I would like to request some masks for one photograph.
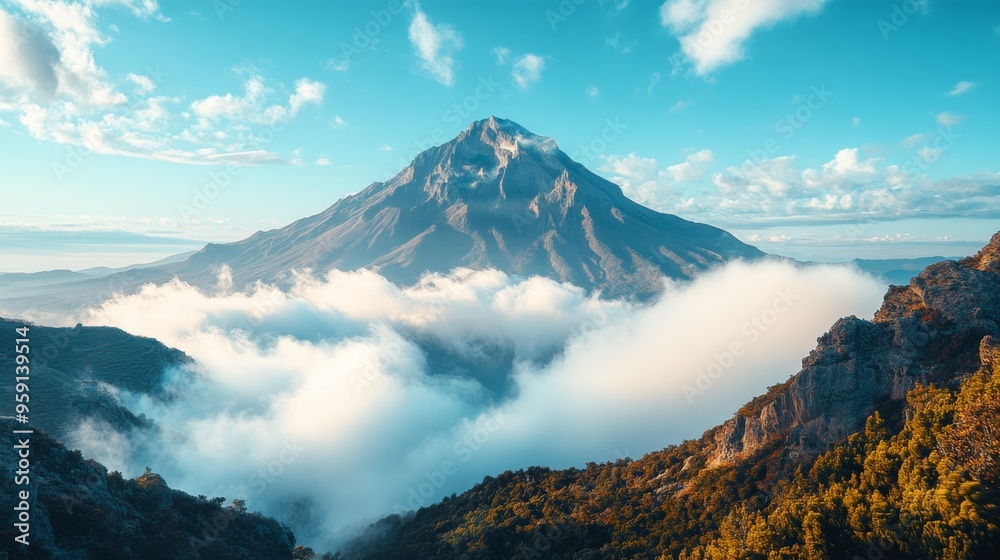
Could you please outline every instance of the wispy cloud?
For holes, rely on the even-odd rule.
[[[942,126],[953,126],[962,122],[967,118],[963,115],[957,115],[947,112],[942,112],[935,115],[935,119],[938,124]]]
[[[949,91],[948,96],[957,96],[966,93],[971,90],[979,84],[969,81],[960,81]]]
[[[546,63],[545,58],[535,54],[528,53],[521,56],[515,61],[512,68],[511,75],[517,87],[522,91],[526,91],[541,80],[541,75]]]
[[[455,63],[453,55],[463,47],[461,36],[452,26],[445,24],[433,24],[425,13],[420,9],[419,5],[414,3],[414,13],[409,28],[408,36],[422,69],[435,80],[449,87],[454,84],[454,69]]]
[[[510,59],[511,55],[511,51],[509,48],[502,46],[496,46],[491,49],[491,51],[495,57],[498,65],[505,65]]]
[[[668,113],[670,114],[681,111],[685,109],[693,104],[693,100],[679,100],[668,109]]]
[[[661,80],[661,76],[660,72],[656,71],[651,74],[648,86],[647,87],[647,95],[651,95],[654,89],[659,83]]]
[[[792,20],[804,14],[816,13],[822,9],[828,0],[774,0],[763,2],[749,2],[745,0],[667,0],[660,8],[661,23],[677,36],[681,45],[681,51],[692,63],[695,74],[704,76],[719,68],[745,58],[744,45],[754,33],[780,22]]]

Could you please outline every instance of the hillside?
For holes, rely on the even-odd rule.
[[[475,558],[631,559],[684,558],[993,558],[1000,530],[1000,350],[1000,232],[976,257],[932,265],[906,286],[891,288],[873,321],[844,318],[822,337],[799,373],[746,405],[730,420],[697,439],[631,460],[558,471],[538,467],[488,478],[468,492],[411,514],[383,519],[345,549],[346,557],[366,559]]]
[[[240,503],[222,506],[223,500],[192,496],[170,488],[160,476],[150,472],[129,481],[116,472],[109,472],[96,462],[84,459],[79,451],[70,451],[38,429],[31,437],[31,484],[27,487],[31,493],[29,547],[14,544],[15,529],[9,522],[0,527],[0,537],[12,560],[25,559],[180,560],[207,558],[222,560],[275,560],[292,558],[294,535],[275,521],[247,511]],[[24,428],[10,419],[0,417],[0,444],[9,451],[16,444],[11,430]],[[11,513],[15,505],[13,491],[0,492],[0,508]],[[14,481],[14,461],[3,461],[3,479]]]
[[[132,413],[117,400],[116,392],[122,391],[162,398],[169,398],[164,389],[164,375],[171,369],[191,363],[191,359],[178,350],[169,348],[155,340],[131,335],[114,327],[86,327],[60,328],[32,325],[29,332],[32,361],[31,393],[32,397],[31,417],[33,425],[60,439],[66,438],[69,432],[84,419],[96,419],[121,432],[147,425],[147,420]],[[15,357],[13,344],[0,346],[0,371],[13,371]],[[0,338],[10,341],[15,328],[22,326],[22,322],[0,318]],[[14,403],[14,383],[2,383],[0,387],[0,401]]]

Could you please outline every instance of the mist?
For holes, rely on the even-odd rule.
[[[333,272],[321,277],[301,273],[291,289],[262,285],[235,292],[224,270],[218,293],[208,294],[177,280],[113,299],[90,311],[86,323],[112,325],[180,349],[195,359],[197,365],[168,372],[168,400],[120,392],[121,403],[155,421],[155,430],[115,435],[117,452],[109,453],[105,428],[87,423],[67,442],[132,477],[149,465],[172,486],[193,494],[245,499],[249,507],[288,522],[302,543],[333,547],[344,535],[381,516],[432,504],[505,470],[540,465],[558,468],[638,456],[699,435],[732,415],[744,403],[797,372],[818,338],[841,316],[870,317],[880,304],[883,284],[847,266],[800,266],[776,260],[750,264],[737,261],[684,284],[665,280],[664,294],[647,305],[601,299],[579,288],[544,278],[515,279],[501,272],[462,270],[425,276],[417,285],[401,289],[371,271]]]

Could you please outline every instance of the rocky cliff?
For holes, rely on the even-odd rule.
[[[789,380],[750,402],[715,432],[710,464],[721,464],[749,455],[780,437],[795,451],[810,456],[863,427],[865,419],[877,409],[898,416],[904,395],[919,382],[953,386],[961,380],[954,373],[978,368],[982,349],[984,359],[996,359],[988,338],[1000,336],[1000,232],[976,256],[958,261],[945,261],[927,267],[906,286],[891,286],[872,321],[850,317],[839,320],[828,333],[819,338],[817,347],[803,361],[801,370]]]

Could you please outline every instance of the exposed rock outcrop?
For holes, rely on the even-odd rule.
[[[919,383],[956,384],[960,372],[974,371],[982,363],[1000,361],[994,337],[1000,337],[1000,232],[976,256],[958,261],[945,261],[926,268],[906,286],[891,286],[872,322],[852,317],[842,319],[818,340],[818,346],[803,361],[801,370],[790,380],[749,403],[715,433],[711,464],[729,462],[758,450],[776,438],[786,438],[787,445],[799,452],[810,456],[863,427],[865,419],[876,409],[897,410],[907,391]]]

